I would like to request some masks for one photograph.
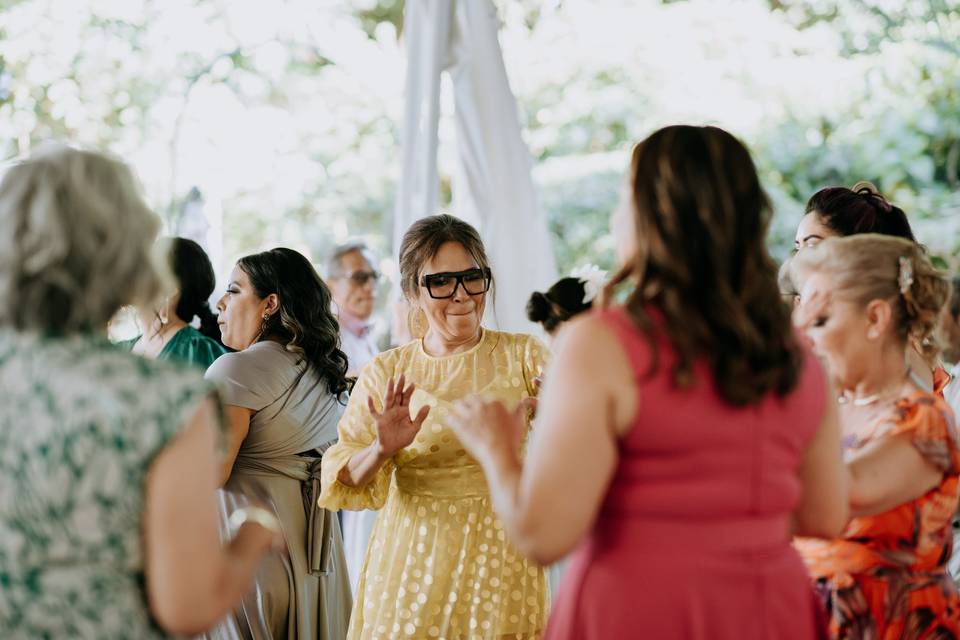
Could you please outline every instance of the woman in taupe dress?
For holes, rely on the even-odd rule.
[[[341,639],[346,635],[352,603],[337,517],[316,506],[322,453],[335,441],[346,388],[347,358],[338,348],[339,325],[330,311],[330,293],[306,258],[291,249],[280,248],[242,258],[233,269],[227,291],[217,304],[224,345],[237,350],[218,359],[207,371],[206,378],[218,384],[223,396],[229,429],[223,473],[222,515],[226,524],[234,510],[252,501],[273,511],[281,522],[287,553],[270,556],[259,570],[255,587],[235,613],[206,636],[216,640],[241,638],[298,640]]]

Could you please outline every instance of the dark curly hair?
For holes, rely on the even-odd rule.
[[[677,356],[672,378],[679,388],[694,385],[694,362],[701,358],[709,363],[713,384],[721,396],[734,407],[752,405],[771,392],[781,396],[790,392],[798,382],[802,353],[792,329],[789,309],[781,301],[777,283],[777,266],[766,249],[765,240],[771,214],[771,205],[761,185],[749,151],[732,135],[717,127],[669,126],[653,133],[634,148],[629,178],[633,204],[637,252],[604,289],[603,300],[608,300],[614,286],[629,280],[637,283],[625,300],[625,309],[650,343],[654,355],[647,375],[652,375],[659,369],[658,337],[665,337]]]
[[[912,241],[916,240],[906,215],[903,210],[897,207],[884,198],[873,184],[861,180],[852,189],[844,187],[827,187],[819,190],[810,198],[805,208],[805,214],[814,213],[824,225],[842,237],[866,233],[873,233],[904,238]]]
[[[552,334],[562,323],[591,308],[591,303],[584,303],[585,290],[583,281],[577,278],[566,277],[556,281],[546,293],[534,291],[526,305],[527,318],[532,322],[540,323],[548,334]]]
[[[246,273],[257,296],[263,299],[272,293],[277,295],[279,310],[265,322],[258,341],[277,337],[289,351],[299,354],[326,384],[330,392],[337,396],[348,390],[347,371],[347,356],[339,349],[339,325],[331,309],[331,293],[309,261],[302,254],[287,248],[277,248],[241,258],[237,264]]]

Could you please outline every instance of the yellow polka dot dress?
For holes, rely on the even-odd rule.
[[[438,638],[452,640],[512,638],[526,640],[539,638],[545,627],[549,599],[544,570],[525,558],[511,545],[493,512],[482,469],[465,451],[446,423],[453,403],[475,394],[499,398],[510,406],[535,393],[533,379],[542,373],[547,349],[532,336],[485,330],[480,342],[467,352],[445,357],[431,357],[424,352],[420,340],[379,355],[362,372],[339,425],[339,442],[323,454],[321,506],[328,509],[382,509],[373,531],[357,593],[348,634],[349,639]],[[375,441],[376,428],[366,404],[369,396],[380,410],[388,381],[402,374],[417,386],[411,401],[411,416],[427,403],[432,409],[415,441],[383,466],[374,480],[364,487],[350,488],[336,480],[349,458]]]

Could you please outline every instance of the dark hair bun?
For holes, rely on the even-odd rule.
[[[820,190],[811,197],[805,209],[805,213],[815,212],[823,224],[842,237],[866,233],[873,233],[904,238],[912,241],[916,241],[905,212],[885,198],[873,183],[866,181],[859,181],[850,189],[843,187],[827,187]]]
[[[531,296],[526,306],[526,311],[528,319],[532,322],[540,323],[550,317],[551,311],[551,305],[545,294],[536,290]]]
[[[591,308],[591,304],[584,302],[585,292],[584,284],[579,278],[565,277],[556,282],[546,293],[534,292],[529,299],[527,306],[527,314],[529,319],[534,322],[539,322],[548,333],[553,333],[558,326],[578,314]]]

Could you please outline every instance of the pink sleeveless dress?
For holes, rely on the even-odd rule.
[[[619,338],[638,382],[639,406],[637,421],[620,443],[618,466],[591,532],[574,552],[545,636],[547,640],[599,640],[635,638],[700,640],[805,639],[822,637],[823,617],[804,566],[791,544],[789,520],[802,492],[797,471],[804,451],[823,417],[825,394],[824,373],[815,358],[806,353],[799,385],[784,399],[771,395],[751,407],[739,408],[727,404],[715,391],[707,364],[696,365],[697,386],[683,390],[673,387],[670,375],[675,359],[667,342],[660,343],[659,369],[652,378],[645,378],[652,354],[645,339],[620,308],[597,312]]]

